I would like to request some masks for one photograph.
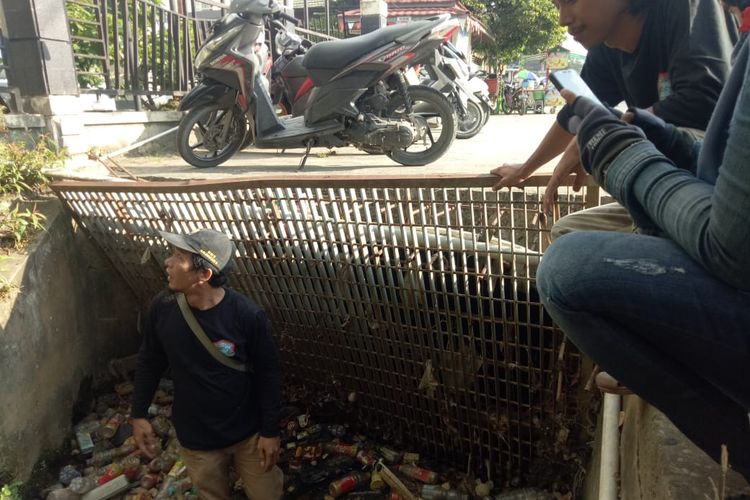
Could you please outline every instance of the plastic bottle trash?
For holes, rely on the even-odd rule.
[[[402,458],[402,453],[396,451],[384,446],[379,446],[378,450],[384,459],[387,463],[394,464],[400,462]]]
[[[81,500],[102,500],[110,498],[130,488],[130,484],[125,476],[122,475],[102,485],[97,487],[81,497]]]
[[[113,463],[107,467],[105,471],[102,475],[98,480],[98,484],[101,485],[105,484],[122,475],[123,474],[123,470],[122,466],[118,463]]]
[[[64,487],[68,487],[73,479],[81,476],[81,474],[74,466],[70,465],[66,465],[61,469],[58,477],[59,481]]]
[[[100,466],[111,462],[115,459],[133,452],[136,448],[134,442],[125,442],[122,446],[108,450],[94,453],[91,458],[87,462],[89,465]]]
[[[99,429],[99,435],[104,439],[109,439],[113,437],[116,433],[120,425],[125,422],[125,418],[121,413],[116,413],[110,417],[107,422],[103,427]]]
[[[385,487],[385,483],[381,475],[378,470],[374,470],[371,475],[370,486],[370,490],[377,491],[381,490]]]
[[[338,443],[328,443],[324,445],[325,451],[341,455],[345,455],[353,457],[357,455],[358,451],[358,447],[356,444]]]
[[[431,484],[435,484],[438,480],[438,476],[435,472],[412,465],[402,465],[397,468],[401,473],[408,477],[424,483]]]
[[[46,498],[48,500],[78,500],[79,495],[73,492],[67,488],[59,488],[49,492]]]
[[[83,477],[79,477],[72,480],[69,489],[78,495],[82,495],[92,490],[97,486],[97,482],[94,476],[85,476]]]
[[[81,454],[86,455],[92,453],[94,450],[94,443],[91,437],[90,433],[81,431],[76,433],[76,438],[79,450],[80,450]]]
[[[493,500],[550,500],[552,497],[544,491],[536,488],[529,487],[527,488],[520,488],[506,491],[495,496]]]
[[[338,480],[331,483],[329,487],[329,495],[335,498],[355,489],[359,485],[364,483],[370,479],[370,474],[368,473],[354,472]]]
[[[435,485],[425,484],[421,490],[421,498],[425,500],[468,500],[469,496],[467,493],[456,490],[446,489],[439,485]]]

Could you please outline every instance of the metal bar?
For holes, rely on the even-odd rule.
[[[157,30],[156,14],[157,8],[152,5],[150,10],[151,14],[150,18],[151,22],[151,34],[152,32],[151,41],[151,90],[156,92],[159,88],[158,75],[158,70],[159,66],[156,61],[163,63],[163,58],[158,60],[157,53],[157,40],[162,38],[161,25]],[[156,36],[158,32],[159,36]]]
[[[120,51],[118,13],[118,0],[112,0],[113,29],[114,28],[113,38],[115,77],[114,87],[118,89],[122,88],[121,84],[123,83],[120,76],[120,56],[119,58]]]
[[[159,78],[160,90],[164,90],[166,81],[166,69],[167,65],[165,59],[165,39],[167,38],[165,29],[164,18],[164,9],[159,9],[159,34],[160,32],[159,41],[160,67]]]
[[[133,88],[132,75],[131,42],[128,8],[128,0],[121,0],[122,11],[121,14],[122,21],[124,60],[124,84],[126,88]]]

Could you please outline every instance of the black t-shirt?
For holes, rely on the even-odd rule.
[[[613,106],[625,101],[630,106],[645,108],[653,106],[656,115],[677,126],[705,129],[730,69],[732,43],[725,13],[717,0],[654,0],[648,8],[639,44],[634,52],[630,53],[600,45],[589,51],[581,75],[601,101]]]
[[[172,293],[163,291],[153,301],[145,323],[144,336],[138,358],[132,412],[134,418],[145,417],[161,375],[169,364],[174,379],[175,395],[173,407],[173,419],[178,438],[184,447],[196,450],[210,450],[223,448],[234,444],[257,432],[266,437],[278,436],[281,389],[280,366],[278,352],[268,327],[266,316],[262,309],[240,293],[227,288],[223,300],[211,309],[201,311],[193,309],[193,313],[207,335],[221,350],[234,359],[249,366],[251,371],[241,372],[225,366],[211,356],[189,328]]]

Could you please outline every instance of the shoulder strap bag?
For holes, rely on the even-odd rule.
[[[214,344],[209,339],[195,317],[183,293],[176,293],[177,301],[183,316],[192,331],[197,338],[208,352],[219,362],[228,367],[241,372],[249,371],[246,365],[228,357],[222,354]]]

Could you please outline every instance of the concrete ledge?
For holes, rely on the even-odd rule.
[[[18,129],[41,128],[46,128],[47,124],[44,116],[40,114],[7,114],[3,116],[5,126],[9,129]]]
[[[176,123],[180,121],[183,113],[175,111],[128,112],[90,112],[79,115],[82,119],[83,125],[106,125],[129,124],[160,123]]]
[[[703,500],[715,498],[712,482],[718,487],[722,480],[721,467],[689,440],[659,411],[636,396],[626,396],[624,407],[624,421],[621,440],[621,500]],[[750,493],[750,487],[739,474],[730,471],[726,479],[726,492],[728,496]],[[731,443],[728,443],[730,456],[731,462]]]

